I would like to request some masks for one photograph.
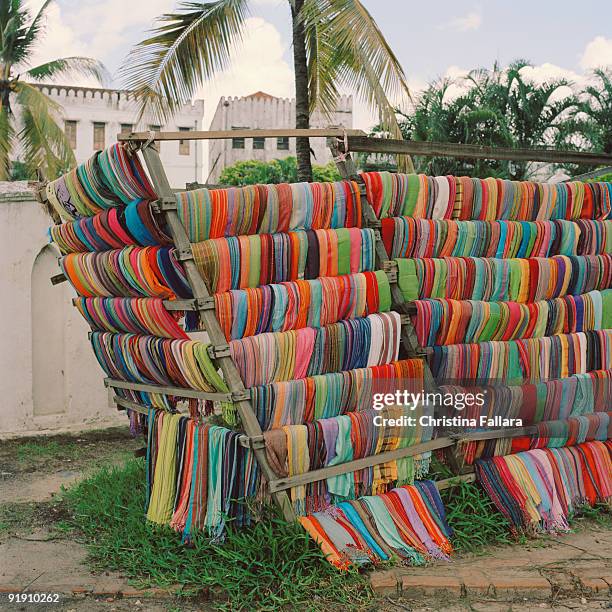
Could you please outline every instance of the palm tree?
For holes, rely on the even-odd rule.
[[[353,90],[372,107],[378,109],[381,121],[394,137],[402,138],[391,100],[409,96],[405,75],[398,61],[375,21],[359,0],[288,0],[291,12],[296,96],[296,128],[308,128],[310,115],[316,107],[328,115],[335,109],[340,89],[347,88]],[[135,47],[126,60],[121,72],[126,84],[135,89],[141,104],[141,114],[148,108],[163,122],[184,103],[191,99],[203,83],[228,66],[232,52],[242,36],[248,9],[248,0],[218,0],[207,2],[189,0],[180,3],[177,12],[160,16],[150,36]],[[308,139],[300,137],[297,141],[298,180],[313,180]]]
[[[566,79],[556,79],[540,84],[534,82],[527,78],[523,69],[531,64],[519,59],[502,70],[496,63],[492,70],[480,69],[472,71],[456,84],[463,84],[465,91],[455,98],[448,96],[448,90],[453,81],[445,80],[434,82],[420,95],[411,111],[400,113],[400,125],[406,139],[426,141],[523,148],[546,146],[565,148],[563,139],[573,111],[577,104],[574,95],[562,95],[561,89],[572,85]],[[469,174],[473,176],[496,176],[520,180],[529,179],[542,165],[527,162],[484,160],[466,160],[434,157],[425,159],[415,158],[418,170],[433,174]]]
[[[29,59],[42,34],[44,14],[53,0],[46,0],[33,19],[23,0],[1,0],[0,5],[0,180],[9,180],[12,154],[17,143],[22,159],[23,171],[29,176],[33,176],[38,168],[42,169],[49,177],[53,177],[74,163],[74,154],[67,139],[56,119],[62,109],[48,97],[31,81],[41,81],[71,74],[93,76],[101,82],[106,76],[106,71],[100,63],[90,58],[78,57],[69,57],[58,59],[33,67],[29,67]]]
[[[568,130],[584,139],[591,150],[607,153],[612,153],[612,69],[597,69],[593,71],[593,82],[585,88],[584,92],[578,98],[573,116],[573,121]]]

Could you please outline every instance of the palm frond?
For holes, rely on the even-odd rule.
[[[5,181],[10,180],[10,168],[11,162],[10,157],[14,142],[15,131],[11,116],[7,108],[0,108],[0,180]]]
[[[22,62],[27,57],[32,45],[28,38],[28,28],[27,24],[30,15],[21,0],[5,0],[0,3],[0,78],[8,81],[12,65]]]
[[[102,84],[107,84],[110,80],[110,74],[102,63],[94,59],[77,56],[71,56],[50,61],[33,68],[27,70],[26,74],[33,79],[38,80],[43,80],[48,78],[74,75],[92,77]]]
[[[42,21],[45,15],[46,11],[50,5],[55,0],[45,0],[40,8],[38,12],[30,24],[26,33],[25,38],[25,43],[29,46],[34,43],[41,32],[43,25]]]
[[[306,48],[308,60],[309,102],[311,115],[318,108],[326,117],[331,117],[336,109],[339,96],[337,85],[337,68],[332,61],[334,50],[330,42],[330,37],[326,30],[326,23],[311,23],[305,32]]]
[[[317,27],[318,43],[317,50],[320,54],[317,99],[320,106],[329,107],[339,88],[345,87],[353,91],[372,108],[377,110],[383,127],[396,138],[403,138],[395,113],[395,106],[411,99],[405,74],[399,62],[375,21],[359,0],[306,0],[301,14],[307,33]]]
[[[152,36],[140,42],[129,54],[120,70],[120,77],[125,84],[136,91],[136,96],[140,103],[140,116],[148,109],[162,122],[181,106],[193,97],[200,86],[217,72],[227,68],[233,50],[242,37],[242,32],[247,12],[247,0],[216,0],[211,2],[181,2],[178,12],[162,15],[157,20],[157,26],[152,31]]]
[[[58,124],[56,118],[61,114],[61,108],[40,91],[37,87],[20,81],[17,91],[17,98],[21,108],[23,129],[18,134],[20,146],[23,153],[23,161],[29,173],[33,173],[40,167],[49,178],[53,178],[75,164],[75,157],[63,130]]]

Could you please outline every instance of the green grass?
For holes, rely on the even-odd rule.
[[[457,485],[440,492],[446,509],[447,519],[454,531],[453,545],[456,552],[478,552],[483,550],[485,546],[516,543],[516,539],[510,534],[510,525],[506,518],[500,513],[479,485],[472,483],[458,481]]]
[[[143,587],[153,585],[164,587],[178,584],[183,586],[183,594],[207,593],[224,597],[214,605],[231,609],[277,610],[283,607],[321,610],[333,607],[338,610],[363,609],[373,600],[367,578],[355,571],[347,573],[338,571],[327,562],[318,548],[299,525],[287,524],[269,509],[264,520],[246,530],[230,530],[223,545],[212,544],[202,535],[195,537],[192,547],[182,546],[180,536],[169,528],[153,526],[146,521],[143,514],[145,476],[143,461],[131,460],[122,467],[102,470],[69,490],[64,497],[72,516],[68,523],[85,537],[92,564],[99,569],[120,571]]]
[[[41,439],[40,441],[31,441],[23,442],[17,449],[17,459],[22,462],[27,461],[49,458],[60,459],[74,459],[78,458],[82,451],[82,446],[75,442],[67,442],[59,443],[58,441]]]

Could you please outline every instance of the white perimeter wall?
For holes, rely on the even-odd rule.
[[[89,327],[70,301],[76,294],[67,282],[52,286],[48,278],[60,272],[57,262],[58,250],[48,242],[47,228],[52,222],[26,183],[0,183],[0,437],[56,431],[92,429],[127,422],[124,413],[118,413],[111,403],[109,393],[103,386],[104,374],[94,356],[87,337]]]

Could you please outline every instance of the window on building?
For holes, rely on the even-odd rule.
[[[77,121],[73,120],[67,120],[63,123],[65,123],[65,134],[71,148],[76,150],[77,142]]]
[[[243,137],[235,137],[237,138],[232,138],[232,148],[235,149],[244,149],[245,147],[245,138]]]
[[[133,132],[133,124],[129,123],[121,123],[120,126],[120,133],[121,135],[125,135],[129,134]]]
[[[261,150],[265,149],[265,138],[263,137],[254,137],[253,140],[253,149],[256,150]]]
[[[103,150],[105,147],[105,123],[101,122],[93,122],[93,146],[94,150]]]
[[[287,137],[278,137],[277,140],[277,149],[280,150],[289,150],[289,138]]]
[[[179,155],[190,155],[190,140],[179,140]],[[187,132],[191,129],[187,127],[179,127],[179,132]]]

